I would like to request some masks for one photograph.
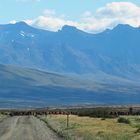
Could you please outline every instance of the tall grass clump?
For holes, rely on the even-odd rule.
[[[118,117],[118,121],[117,119],[118,123],[121,123],[130,124],[130,120],[126,118],[122,117],[120,117],[119,119]]]

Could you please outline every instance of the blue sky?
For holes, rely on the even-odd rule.
[[[96,32],[104,30],[106,28],[111,28],[115,26],[120,23],[125,24],[129,24],[133,26],[138,26],[140,23],[139,18],[140,18],[136,13],[140,13],[140,1],[138,0],[124,0],[122,1],[118,0],[114,1],[110,0],[1,0],[0,7],[0,23],[3,24],[11,22],[12,23],[23,20],[32,25],[33,26],[37,26],[40,28],[42,28],[50,30],[57,30],[63,26],[64,24],[68,24],[72,25],[89,32]],[[118,10],[119,15],[115,15],[116,19],[112,20],[111,18],[114,18],[114,12],[112,16],[111,6],[112,8],[113,6],[117,9],[119,9],[115,7],[121,6],[119,13]],[[98,26],[97,28],[98,22],[101,22],[100,29]],[[124,12],[122,7],[126,7],[126,12],[125,10]],[[111,2],[112,4],[112,2],[115,2],[112,7]],[[127,14],[131,15],[131,17],[128,17]],[[129,12],[129,8],[131,9],[130,13]],[[107,4],[111,4],[108,7]],[[102,8],[102,11],[98,10]],[[123,11],[125,15],[122,15]],[[127,21],[126,17],[129,18]],[[117,6],[114,5],[116,4]],[[96,11],[101,11],[99,12]]]

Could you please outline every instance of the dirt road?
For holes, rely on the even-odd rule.
[[[57,135],[48,128],[45,123],[41,121],[35,117],[31,116],[16,116],[18,117],[13,117],[6,119],[2,122],[0,124],[0,140],[60,140]]]

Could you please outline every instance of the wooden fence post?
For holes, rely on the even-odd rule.
[[[69,126],[69,114],[67,114],[67,129]]]

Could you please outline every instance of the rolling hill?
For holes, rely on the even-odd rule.
[[[117,83],[119,79],[115,79],[109,83],[94,80],[94,78],[81,77],[76,75],[64,75],[56,73],[46,72],[41,71],[33,69],[28,69],[10,65],[0,65],[0,108],[33,108],[38,107],[55,106],[59,106],[92,105],[101,105],[106,104],[104,105],[113,104],[134,104],[139,103],[139,96],[140,98],[139,89],[139,85],[135,83],[135,84],[130,81],[126,81],[121,79],[119,83]]]

